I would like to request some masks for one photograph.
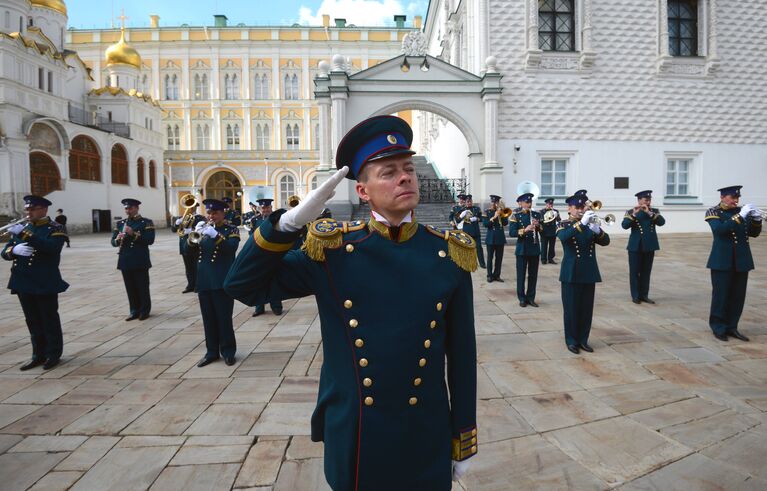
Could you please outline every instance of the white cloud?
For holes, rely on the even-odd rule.
[[[318,9],[313,12],[311,8],[303,6],[299,9],[299,23],[305,25],[322,25],[322,14],[330,15],[331,26],[336,18],[345,18],[348,24],[353,24],[359,26],[378,26],[393,25],[393,16],[399,14],[407,14],[410,22],[415,12],[423,11],[425,14],[425,8],[419,8],[423,0],[408,3],[406,8],[400,0],[323,0]]]

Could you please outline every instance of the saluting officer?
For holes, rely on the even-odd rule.
[[[644,302],[651,304],[656,303],[649,298],[650,277],[654,258],[655,251],[660,249],[655,226],[661,226],[665,225],[665,219],[656,208],[651,208],[652,196],[652,190],[645,190],[634,194],[637,198],[637,205],[626,212],[622,222],[623,229],[631,229],[630,235],[627,246],[629,261],[630,288],[632,301],[637,304]]]
[[[155,239],[155,228],[152,220],[141,216],[139,212],[140,201],[126,197],[121,202],[128,217],[118,221],[112,235],[111,242],[112,246],[118,248],[118,260],[117,269],[121,270],[129,302],[130,314],[125,320],[130,321],[135,319],[144,320],[149,317],[151,309],[149,270],[151,266],[149,246],[153,244]]]
[[[215,199],[207,199],[202,202],[206,209],[207,221],[195,226],[200,239],[197,243],[187,240],[184,247],[197,258],[198,280],[195,290],[198,294],[205,335],[206,353],[196,366],[203,367],[223,357],[227,366],[235,364],[236,343],[232,320],[233,298],[226,294],[223,288],[225,278],[233,262],[240,240],[239,229],[235,226],[227,223],[224,218],[226,203]]]
[[[503,216],[499,204],[502,197],[495,195],[490,195],[491,208],[487,209],[483,217],[483,222],[487,229],[485,240],[487,248],[487,279],[488,283],[495,281],[504,282],[500,277],[505,244],[507,243],[504,230],[508,223],[508,217]],[[495,265],[493,262],[495,257]]]
[[[708,210],[705,219],[710,226],[713,234],[713,243],[707,266],[711,271],[711,279],[713,292],[710,311],[709,324],[716,338],[722,341],[728,341],[728,335],[744,341],[749,341],[748,337],[739,332],[738,324],[744,305],[749,271],[755,269],[748,237],[758,237],[762,228],[762,212],[751,203],[739,208],[741,185],[720,188],[720,204]]]
[[[454,230],[457,229],[457,217],[465,208],[466,194],[457,194],[458,203],[452,207],[449,216],[449,220]]]
[[[540,244],[541,217],[540,213],[531,209],[533,197],[533,193],[526,193],[519,196],[517,200],[519,207],[509,220],[509,234],[512,238],[516,237],[517,241],[515,253],[516,259],[517,296],[521,307],[531,306],[539,307],[535,300],[539,263],[541,251]],[[527,288],[525,288],[525,277],[527,273],[528,279]]]
[[[58,294],[67,290],[69,285],[62,278],[59,270],[60,254],[67,237],[62,226],[47,217],[48,208],[52,203],[43,197],[32,195],[23,197],[28,223],[24,224],[18,223],[6,230],[13,235],[0,254],[4,260],[13,261],[8,288],[14,294],[18,296],[29,332],[32,346],[32,358],[20,367],[22,372],[43,364],[43,370],[51,369],[58,364],[62,354],[63,346],[62,328],[58,311]]]
[[[240,211],[233,207],[233,199],[229,197],[225,197],[221,200],[226,204],[227,208],[225,215],[225,218],[229,224],[239,227],[242,223],[242,219]]]
[[[473,196],[470,194],[463,195],[465,199],[465,209],[458,214],[458,221],[464,221],[463,231],[473,238],[476,244],[476,248],[479,265],[482,269],[486,268],[481,240],[480,222],[482,218],[482,212],[481,208],[473,204]],[[466,217],[471,212],[471,216],[466,221]]]
[[[179,253],[182,257],[184,265],[187,283],[182,293],[187,293],[195,291],[195,287],[197,274],[197,259],[195,255],[187,253],[185,246],[189,233],[193,231],[197,224],[205,221],[205,217],[198,214],[196,205],[190,210],[190,214],[185,221],[184,217],[179,217],[171,227],[172,232],[177,233],[179,237]]]
[[[561,222],[556,235],[562,243],[564,251],[560,273],[561,291],[563,307],[565,339],[568,350],[575,354],[581,349],[588,352],[594,352],[588,343],[592,322],[595,288],[595,283],[601,282],[594,244],[605,246],[609,244],[610,238],[592,218],[596,216],[594,211],[585,211],[585,204],[588,199],[584,193],[567,198],[569,219]]]
[[[324,356],[317,407],[312,418],[312,440],[324,441],[325,475],[333,490],[451,490],[451,460],[460,461],[452,467],[456,478],[468,466],[462,462],[477,453],[476,410],[476,358],[471,273],[477,267],[473,239],[460,231],[443,231],[417,224],[413,212],[419,201],[418,181],[410,150],[412,131],[406,122],[393,116],[379,116],[364,121],[347,133],[337,149],[336,160],[341,169],[291,211],[278,210],[258,228],[236,259],[225,284],[227,292],[249,305],[261,301],[273,288],[282,291],[286,298],[315,295],[320,314]],[[318,215],[344,176],[356,180],[357,195],[371,205],[370,221],[343,222],[327,219],[311,222],[303,251],[290,250],[301,228]]]
[[[542,264],[558,264],[555,260],[556,231],[561,220],[561,218],[558,210],[554,208],[554,198],[547,198],[545,201],[545,207],[543,211],[543,215],[541,237],[541,260]],[[547,221],[546,218],[548,214],[553,214],[554,218]]]
[[[273,211],[272,202],[273,204],[273,199],[265,198],[256,200],[261,208],[261,216],[256,219],[252,220],[252,227],[250,233],[251,236],[263,223],[269,220],[269,218]],[[273,314],[278,315],[282,315],[283,311],[283,305],[281,299],[275,296],[269,296],[268,300],[270,304],[270,308]],[[255,304],[254,313],[251,315],[254,317],[259,316],[265,313],[265,302]]]

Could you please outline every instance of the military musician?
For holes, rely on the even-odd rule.
[[[242,215],[242,224],[247,228],[249,233],[252,233],[253,227],[253,223],[254,219],[260,216],[260,213],[258,209],[258,204],[251,202],[249,202],[250,209],[251,210]]]
[[[235,364],[236,343],[232,320],[233,306],[234,299],[225,293],[223,288],[224,280],[233,262],[240,240],[239,229],[225,220],[226,202],[214,199],[207,199],[202,202],[206,209],[207,220],[196,225],[194,234],[190,234],[185,244],[186,251],[196,257],[197,275],[198,279],[195,290],[198,294],[205,335],[206,353],[196,366],[203,367],[223,357],[225,364],[229,366]]]
[[[42,197],[31,194],[24,197],[26,217],[25,223],[17,222],[7,226],[5,232],[11,233],[11,239],[3,248],[0,254],[6,261],[12,261],[11,273],[8,288],[14,294],[18,296],[29,332],[32,346],[32,358],[20,366],[20,370],[25,371],[43,364],[43,370],[51,369],[59,363],[63,348],[63,337],[58,308],[58,294],[66,291],[69,285],[62,279],[59,269],[61,251],[67,237],[62,226],[47,216],[48,208],[53,203]]]
[[[153,244],[155,239],[155,228],[152,220],[144,217],[139,214],[140,201],[130,198],[121,200],[127,217],[118,221],[112,235],[111,242],[112,246],[118,248],[118,260],[117,269],[121,270],[129,302],[130,314],[125,320],[130,321],[135,319],[144,320],[149,317],[151,309],[149,270],[151,266],[149,246]]]
[[[715,337],[722,341],[727,341],[729,336],[744,341],[749,341],[748,337],[739,332],[738,325],[745,301],[748,278],[748,272],[755,268],[748,238],[757,238],[762,230],[762,212],[751,203],[739,207],[741,185],[720,188],[720,203],[707,211],[705,219],[713,232],[713,242],[707,265],[711,271],[712,295],[709,323]]]
[[[588,199],[587,194],[578,194],[567,198],[569,219],[561,221],[556,235],[562,243],[564,252],[561,264],[560,276],[565,338],[567,349],[577,355],[581,349],[588,352],[594,352],[588,341],[591,328],[596,283],[601,281],[594,245],[607,246],[610,241],[609,235],[602,229],[598,218],[593,210],[584,210]]]
[[[645,190],[635,194],[638,204],[626,212],[622,222],[622,228],[631,230],[627,246],[629,262],[630,289],[632,301],[637,304],[643,302],[651,304],[656,303],[649,298],[650,279],[655,251],[660,250],[656,227],[665,225],[665,219],[656,208],[652,208],[652,190]]]
[[[462,193],[456,195],[457,200],[458,198],[458,203],[452,207],[449,216],[449,221],[452,226],[454,230],[458,228],[457,225],[457,215],[465,209],[466,195]]]
[[[483,250],[481,241],[480,222],[482,219],[482,209],[474,204],[472,194],[460,195],[465,198],[465,207],[458,215],[458,221],[463,224],[461,229],[475,240],[479,267],[484,269],[486,267],[485,263]]]
[[[189,233],[193,231],[198,223],[206,221],[204,216],[197,214],[197,203],[195,202],[187,211],[183,216],[176,219],[171,227],[172,232],[177,233],[179,240],[179,253],[182,257],[187,283],[182,292],[183,294],[195,291],[197,272],[197,257],[193,254],[189,254],[185,246]]]
[[[225,217],[226,221],[230,224],[239,227],[242,223],[242,217],[240,211],[233,206],[233,202],[232,198],[227,196],[228,197],[223,197],[221,201],[225,203],[227,207]]]
[[[505,282],[500,276],[505,245],[506,245],[505,228],[508,224],[508,217],[511,214],[503,210],[501,204],[501,197],[496,195],[490,195],[491,207],[485,211],[483,218],[483,222],[487,229],[485,240],[487,251],[487,283],[495,281]]]
[[[541,236],[541,264],[558,264],[555,260],[556,231],[561,220],[561,218],[558,210],[554,208],[554,198],[549,197],[545,201],[545,207],[543,211],[543,216]]]
[[[260,216],[251,219],[251,228],[248,234],[252,235],[259,226],[270,219],[269,218],[273,211],[273,199],[267,198],[262,198],[257,200],[261,212]],[[283,314],[283,308],[282,299],[275,296],[269,296],[268,299],[272,313],[279,316]],[[265,302],[260,303],[256,303],[252,316],[255,317],[259,316],[265,313]]]
[[[274,288],[289,298],[315,295],[319,310],[324,353],[317,407],[312,418],[312,440],[324,442],[325,477],[333,490],[367,489],[451,490],[451,479],[465,472],[468,459],[477,453],[476,404],[476,358],[471,273],[476,267],[474,239],[459,231],[444,231],[417,224],[413,211],[419,200],[419,186],[411,151],[412,131],[406,122],[393,116],[376,116],[361,123],[348,132],[337,148],[336,161],[340,170],[291,210],[278,210],[262,223],[239,254],[225,282],[227,292],[247,304],[261,302]],[[355,180],[357,196],[371,204],[370,220],[342,223],[328,218],[310,223],[303,250],[290,250],[302,226],[317,217],[343,177]]]
[[[517,294],[520,306],[525,308],[528,304],[533,307],[539,307],[535,301],[538,271],[541,252],[540,248],[541,214],[531,208],[534,195],[530,193],[526,193],[519,196],[517,200],[519,207],[509,219],[509,237],[518,238],[515,251],[516,263]],[[525,279],[527,275],[527,289],[525,285]]]

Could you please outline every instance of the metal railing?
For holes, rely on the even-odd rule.
[[[68,114],[70,122],[81,125],[100,129],[126,138],[130,138],[130,126],[126,123],[121,123],[110,121],[94,111],[88,111],[70,102],[68,106]]]
[[[458,178],[454,179],[419,179],[420,203],[451,203],[456,201],[456,194],[466,193],[467,183],[466,178]]]

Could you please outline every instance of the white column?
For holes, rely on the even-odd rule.
[[[280,76],[279,57],[272,57],[272,89],[273,99],[280,100],[282,99],[282,95],[281,86]]]
[[[161,98],[161,88],[160,69],[159,65],[160,61],[159,57],[152,59],[152,75],[151,73],[152,81],[152,95],[155,100],[159,101]]]
[[[223,138],[222,133],[222,127],[220,114],[221,110],[217,103],[214,103],[214,107],[212,108],[213,124],[212,132],[211,137],[211,150],[221,150],[223,146],[222,143]]]
[[[274,109],[273,116],[273,129],[272,133],[273,137],[273,144],[271,148],[274,150],[279,150],[283,148],[281,137],[281,118],[280,111],[279,107]]]
[[[241,98],[247,100],[251,99],[250,86],[251,88],[251,80],[249,66],[249,58],[244,56],[241,60],[241,86],[242,90],[241,94]]]
[[[498,106],[499,94],[491,94],[483,97],[484,105],[484,115],[485,137],[484,143],[485,167],[498,166],[497,157],[497,128]]]
[[[192,150],[194,147],[192,136],[193,132],[191,116],[191,107],[185,107],[183,110],[183,117],[184,139],[184,145],[181,146],[187,150]]]
[[[331,167],[332,152],[331,125],[331,101],[329,97],[317,98],[319,109],[319,162],[318,171],[328,171]]]
[[[181,81],[182,86],[180,92],[180,98],[183,100],[187,100],[191,99],[190,92],[191,94],[190,83],[189,58],[185,56],[182,60],[182,64],[181,68],[182,72]]]
[[[243,125],[241,135],[241,149],[251,150],[253,148],[252,143],[251,126],[251,122],[250,107],[246,106],[243,110]]]
[[[670,55],[669,50],[668,14],[668,5],[667,0],[659,0],[659,15],[660,27],[659,31],[660,37],[659,43],[660,53],[661,57],[666,57]]]
[[[302,88],[301,93],[304,94],[303,99],[311,99],[311,92],[313,88],[309,75],[309,57],[306,55],[302,57]]]
[[[211,53],[211,70],[210,85],[209,89],[211,93],[210,99],[217,100],[221,99],[220,92],[220,81],[219,60],[218,53]]]
[[[312,143],[311,134],[314,128],[311,128],[311,112],[310,107],[304,107],[303,112],[303,130],[301,136],[301,140],[299,143],[299,148],[302,149],[307,149],[307,150],[312,148]]]

